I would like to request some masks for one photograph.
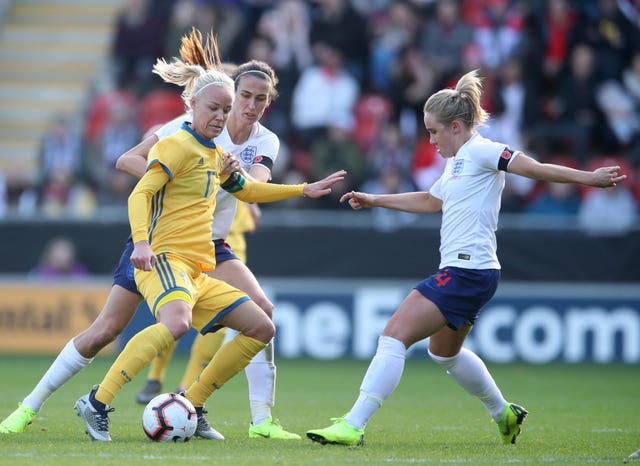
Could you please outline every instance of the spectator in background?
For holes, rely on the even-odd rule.
[[[548,182],[538,182],[538,186],[531,188],[532,198],[523,210],[526,213],[540,215],[576,215],[578,211],[580,203],[580,199],[579,192],[575,186],[571,184],[564,184]],[[556,156],[549,159],[548,163],[567,166],[574,169],[578,169],[578,165],[573,158],[566,156]]]
[[[578,215],[578,221],[580,228],[588,234],[596,236],[621,236],[626,234],[631,230],[637,219],[637,208],[631,192],[627,186],[617,186],[619,187],[600,190],[588,190],[579,206]]]
[[[597,0],[597,7],[594,17],[586,24],[586,36],[588,41],[593,44],[603,77],[609,79],[620,79],[621,75],[633,52],[633,48],[640,43],[640,29],[632,24],[619,8],[616,0]]]
[[[50,177],[42,187],[40,193],[40,203],[44,216],[49,218],[72,217],[77,217],[88,218],[95,212],[96,200],[93,189],[82,180],[77,179],[73,174],[63,169],[59,169],[53,171]]]
[[[637,27],[640,27],[640,5],[637,0],[617,0],[618,7],[623,14],[631,23]]]
[[[344,56],[340,50],[326,43],[317,42],[314,46],[316,65],[306,68],[302,73],[293,91],[292,106],[291,110],[293,126],[303,147],[309,148],[314,138],[326,136],[327,129],[331,126],[337,126],[348,130],[352,129],[354,122],[353,108],[359,95],[359,84],[355,77],[348,72],[344,65]]]
[[[506,173],[505,180],[505,186],[502,194],[501,203],[501,211],[511,213],[521,213],[529,201],[529,197],[534,190],[536,185],[535,181],[531,179],[510,173]]]
[[[28,172],[13,171],[15,172],[3,173],[0,176],[3,180],[2,193],[0,197],[5,197],[6,213],[11,214],[15,213],[18,217],[27,218],[31,218],[38,215],[38,187],[34,185]]]
[[[219,49],[221,57],[227,57],[227,60],[234,61],[240,61],[243,57],[235,52],[246,35],[247,20],[243,12],[244,5],[248,2],[241,0],[206,0],[213,8],[214,15],[213,24],[209,25],[208,29],[216,31],[216,36],[220,49]]]
[[[317,206],[336,209],[340,207],[339,200],[344,192],[358,188],[365,181],[367,167],[364,155],[350,136],[350,128],[331,123],[326,132],[326,136],[314,139],[310,147],[310,154],[312,165],[311,176],[315,179],[319,174],[321,178],[337,170],[344,169],[347,173],[343,180],[334,186],[330,194],[326,196],[324,203],[320,198],[316,202]]]
[[[126,204],[127,199],[135,183],[135,179],[128,175],[116,169],[116,162],[119,156],[138,143],[141,135],[136,120],[136,112],[125,101],[116,99],[110,103],[108,118],[100,138],[97,156],[99,160],[98,176],[96,178],[100,182],[102,201],[104,203]]]
[[[624,70],[622,76],[622,81],[626,91],[633,99],[636,112],[640,112],[640,48],[638,48],[632,55],[627,67]]]
[[[40,152],[40,172],[38,177],[40,186],[45,185],[51,178],[54,172],[61,170],[69,173],[74,176],[78,176],[82,172],[81,155],[81,135],[77,130],[75,125],[72,125],[69,117],[65,115],[58,115],[52,122],[50,127],[43,137]]]
[[[383,168],[375,177],[364,184],[361,188],[365,191],[372,194],[395,194],[413,191],[414,187],[412,183],[408,181],[403,171],[397,166],[392,163],[387,167]],[[373,227],[378,231],[390,233],[407,226],[415,222],[418,216],[414,213],[388,209],[373,209],[371,213],[373,220]]]
[[[561,76],[546,109],[546,118],[531,131],[531,138],[548,143],[544,147],[545,152],[560,151],[570,153],[581,165],[586,163],[595,144],[601,144],[603,139],[602,131],[604,123],[597,103],[596,92],[599,82],[596,59],[593,48],[584,42],[575,46],[571,53],[568,68]]]
[[[398,170],[409,184],[411,184],[407,177],[410,172],[413,158],[413,144],[408,144],[403,136],[398,125],[392,122],[389,122],[380,128],[380,136],[377,142],[372,148],[367,156],[368,166],[370,172],[376,177],[385,170],[392,167]]]
[[[621,82],[614,79],[609,79],[597,88],[596,95],[597,103],[599,108],[604,115],[607,125],[606,132],[603,128],[606,137],[604,150],[610,150],[617,151],[635,144],[637,148],[640,147],[640,117],[634,107],[634,102],[626,92]]]
[[[205,2],[197,0],[178,0],[173,3],[167,24],[167,32],[164,41],[166,52],[166,56],[170,57],[179,56],[180,38],[189,33],[192,27],[202,31],[207,31],[212,30],[215,15],[212,6]]]
[[[354,128],[352,134],[354,140],[365,154],[369,154],[379,141],[383,127],[388,124],[393,117],[394,108],[390,99],[385,95],[374,93],[368,93],[360,96],[357,101],[354,108]]]
[[[78,259],[76,247],[70,239],[63,237],[59,237],[51,240],[46,246],[37,266],[30,272],[30,277],[42,279],[83,278],[89,274],[87,267]]]
[[[343,55],[345,68],[360,82],[366,86],[369,50],[369,30],[366,18],[354,9],[349,0],[317,0],[316,4],[312,6],[310,40],[312,47],[319,43],[329,44],[334,48],[340,50]]]
[[[174,3],[168,23],[167,33],[164,39],[165,47],[170,57],[179,56],[179,47],[181,37],[190,31],[193,26],[202,31],[215,30],[221,56],[228,60],[231,60],[242,34],[245,34],[246,20],[242,12],[240,2],[233,0],[179,0]]]
[[[497,70],[507,60],[512,58],[519,45],[524,27],[524,18],[519,9],[519,5],[514,4],[509,0],[490,0],[485,2],[484,6],[480,11],[480,15],[475,19],[474,30],[474,41],[480,46],[483,66],[491,70]]]
[[[461,76],[472,70],[478,70],[478,72],[483,78],[483,94],[481,98],[482,105],[490,115],[494,113],[496,100],[496,81],[498,73],[485,67],[482,58],[483,58],[481,48],[474,42],[470,42],[463,50],[459,70],[444,81],[444,87],[450,88],[454,88],[457,81]],[[479,132],[482,132],[483,125]]]
[[[414,140],[420,128],[419,122],[421,118],[421,106],[427,96],[431,93],[437,78],[425,56],[417,46],[405,48],[400,54],[399,61],[394,68],[391,78],[391,86],[389,95],[398,115],[402,134],[409,139]]]
[[[45,216],[55,218],[66,216],[85,217],[93,213],[95,206],[95,196],[93,192],[84,182],[84,168],[81,159],[81,136],[67,116],[58,116],[43,139],[40,156],[40,172],[38,177],[37,188],[39,195],[39,202]]]
[[[292,92],[298,80],[302,70],[312,65],[314,61],[309,39],[310,32],[309,15],[309,6],[301,0],[286,0],[279,2],[260,16],[257,26],[258,34],[249,43],[246,55],[246,60],[255,59],[264,61],[272,66],[280,78],[280,92],[278,100],[273,103],[265,120],[268,126],[278,134],[289,134],[292,128],[291,119]],[[257,57],[256,53],[263,53]]]
[[[550,183],[545,182],[542,187],[542,192],[536,197],[528,203],[524,209],[524,213],[537,215],[566,216],[577,215],[580,204],[580,199],[577,191],[573,185],[567,184]]]
[[[537,44],[543,48],[543,61],[542,65],[543,75],[546,82],[546,87],[552,86],[556,80],[564,65],[569,59],[570,50],[575,38],[574,36],[579,20],[578,15],[569,2],[569,0],[547,0],[540,25],[541,29],[540,39],[542,40],[542,44]]]
[[[418,37],[421,23],[417,10],[412,4],[405,0],[392,0],[386,12],[373,21],[373,36],[370,47],[370,67],[369,72],[372,90],[382,93],[388,93],[391,87],[391,78],[394,68],[398,65],[402,51],[416,42]]]
[[[535,109],[538,103],[538,97],[528,86],[523,77],[522,65],[521,61],[515,58],[510,58],[504,62],[496,76],[495,89],[493,96],[494,101],[491,106],[494,109],[486,126],[478,130],[486,137],[503,141],[512,147],[525,147],[524,132],[527,122],[535,121],[537,115]]]
[[[619,157],[598,157],[590,162],[589,167],[594,167],[601,163],[614,163],[630,174],[629,182],[618,185],[615,189],[611,188],[597,190],[586,188],[578,213],[578,222],[581,229],[587,234],[597,236],[623,236],[631,230],[637,219],[638,209],[631,190],[635,181],[631,175],[630,165]]]
[[[460,20],[459,3],[455,0],[436,0],[435,16],[426,23],[420,39],[420,48],[425,57],[429,67],[435,73],[436,81],[434,87],[451,78],[453,74],[460,71],[459,66],[464,50],[473,39],[473,30],[468,24]]]
[[[632,101],[635,118],[640,118],[640,47],[632,55],[629,62],[622,75],[622,83],[625,91]],[[640,167],[640,140],[636,140],[627,151],[626,157],[633,166]]]
[[[145,94],[159,81],[150,71],[157,58],[165,56],[165,40],[167,33],[166,19],[155,13],[150,7],[150,0],[126,0],[117,16],[111,52],[114,69],[114,76],[117,87],[121,89],[130,89],[140,96]]]

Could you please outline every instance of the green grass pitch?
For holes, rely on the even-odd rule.
[[[429,360],[409,360],[401,384],[367,427],[364,446],[355,448],[314,444],[303,435],[307,429],[328,426],[330,417],[343,415],[355,399],[367,362],[348,360],[341,361],[279,360],[278,365],[277,404],[273,412],[287,429],[300,433],[304,439],[299,441],[248,440],[249,411],[245,376],[241,373],[213,396],[208,404],[210,422],[227,437],[222,443],[195,439],[185,444],[156,444],[146,439],[141,427],[142,406],[134,403],[135,392],[143,385],[146,372],[124,388],[114,404],[116,411],[111,414],[113,443],[103,444],[90,441],[72,407],[76,399],[101,380],[113,357],[101,357],[51,397],[33,424],[21,435],[0,435],[0,465],[114,465],[118,466],[196,464],[229,465],[319,465],[510,464],[620,464],[625,457],[640,447],[640,369],[636,366],[608,365],[488,365],[507,399],[524,405],[530,412],[516,445],[502,445],[495,425],[480,402],[466,394],[441,369]],[[52,358],[29,356],[0,356],[0,419],[9,414],[47,368]],[[165,389],[174,390],[186,362],[185,357],[175,357],[170,366]]]

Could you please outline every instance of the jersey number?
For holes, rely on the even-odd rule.
[[[205,192],[203,197],[208,198],[210,191],[212,177],[216,175],[216,171],[207,170],[207,182]]]

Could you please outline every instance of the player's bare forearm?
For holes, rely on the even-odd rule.
[[[596,187],[611,187],[616,185],[617,183],[625,180],[627,176],[619,173],[621,167],[615,166],[601,167],[593,171],[584,171],[560,165],[545,163],[541,163],[523,154],[519,154],[508,166],[509,172],[537,180],[560,183],[570,183],[579,184]]]
[[[440,211],[442,207],[442,201],[427,192],[415,192],[373,195],[365,193],[355,192],[351,192],[343,195],[340,201],[343,202],[348,201],[350,206],[356,210],[366,208],[379,207],[414,213],[432,213]]]

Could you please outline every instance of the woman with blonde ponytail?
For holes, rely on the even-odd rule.
[[[222,280],[208,275],[216,266],[212,221],[220,188],[245,202],[273,202],[299,196],[315,198],[330,194],[332,185],[343,180],[346,172],[338,171],[315,183],[292,185],[275,184],[255,181],[240,171],[224,174],[224,165],[229,156],[215,141],[225,128],[234,100],[234,82],[216,63],[214,68],[206,69],[174,58],[170,64],[159,60],[153,70],[168,82],[178,82],[192,90],[183,97],[191,110],[189,120],[183,121],[177,131],[159,140],[149,151],[146,170],[128,198],[128,212],[133,248],[130,259],[138,292],[142,295],[156,322],[140,331],[130,339],[101,382],[76,401],[75,407],[91,440],[111,442],[108,413],[114,410],[110,406],[124,385],[132,380],[159,353],[168,349],[192,327],[204,336],[225,327],[238,331],[233,339],[221,347],[183,394],[195,407],[197,415],[196,436],[221,441],[223,436],[210,426],[205,416],[204,406],[209,397],[249,363],[273,339],[275,328],[269,316],[244,292]]]
[[[415,343],[429,337],[429,355],[464,389],[482,402],[497,425],[502,444],[514,444],[521,430],[521,425],[528,413],[524,408],[505,399],[482,360],[463,344],[483,306],[492,298],[498,285],[500,266],[496,252],[496,234],[501,196],[507,172],[538,180],[562,183],[573,183],[602,188],[612,187],[626,179],[617,166],[602,167],[590,172],[535,161],[520,151],[482,137],[474,128],[486,121],[488,114],[481,106],[482,87],[480,78],[475,70],[462,76],[454,89],[443,89],[432,95],[424,104],[424,123],[432,142],[446,161],[444,172],[428,192],[415,192],[375,195],[358,192],[347,193],[341,198],[355,210],[378,207],[416,213],[442,212],[440,255],[441,261],[437,272],[416,285],[390,319],[380,336],[376,353],[361,384],[359,397],[345,416],[334,419],[334,424],[326,428],[307,431],[307,436],[315,442],[354,445],[363,444],[365,426],[401,381],[407,349]]]
[[[114,273],[113,285],[103,309],[90,327],[69,341],[31,392],[0,425],[0,434],[21,433],[34,421],[46,400],[59,388],[92,361],[94,356],[118,336],[133,316],[144,294],[158,322],[133,337],[101,384],[77,401],[75,407],[84,423],[86,433],[95,441],[110,441],[108,413],[113,410],[105,402],[110,403],[120,389],[159,352],[168,347],[192,325],[207,334],[221,326],[243,329],[216,360],[207,365],[209,372],[201,377],[204,384],[195,384],[184,393],[198,409],[198,437],[221,440],[225,438],[208,424],[203,411],[204,401],[210,394],[249,362],[273,338],[273,324],[264,311],[243,292],[225,282],[211,278],[205,272],[215,267],[214,248],[211,232],[216,193],[221,185],[239,198],[252,202],[268,202],[298,196],[319,197],[329,194],[331,186],[344,178],[344,172],[339,171],[315,183],[299,185],[274,185],[254,181],[238,172],[238,164],[212,141],[225,127],[234,100],[234,83],[216,62],[214,69],[188,65],[177,61],[165,67],[161,64],[158,70],[170,79],[181,79],[190,90],[184,101],[193,110],[189,121],[180,122],[178,130],[152,148],[148,170],[143,158],[141,171],[144,175],[129,199],[133,239],[129,239]],[[134,277],[134,267],[143,273],[140,291]],[[154,145],[149,137],[141,145],[147,153]]]
[[[183,98],[188,109],[188,99],[193,92],[193,81],[187,76],[193,76],[195,63],[207,69],[225,67],[235,85],[235,98],[226,127],[214,141],[236,158],[247,176],[258,181],[270,181],[271,170],[279,152],[279,138],[260,123],[261,117],[277,94],[276,87],[278,80],[272,68],[262,61],[250,61],[229,70],[229,65],[221,64],[213,36],[209,34],[205,47],[198,31],[194,29],[189,36],[184,36],[180,52],[181,59],[169,64],[162,60],[157,62],[153,70],[165,80],[184,87]],[[208,273],[211,277],[220,279],[245,292],[272,319],[274,306],[247,265],[242,243],[244,234],[233,230],[243,226],[236,221],[236,213],[245,212],[250,219],[257,219],[260,214],[257,204],[242,203],[224,190],[219,190],[214,214],[213,235],[216,257],[216,268]],[[272,440],[291,440],[300,439],[299,435],[285,430],[272,415],[271,410],[275,404],[276,369],[272,341],[244,368],[248,383],[251,420],[248,430],[249,438],[264,438]],[[223,328],[218,332],[197,336],[180,386],[188,387],[198,375],[232,333]],[[161,392],[167,366],[176,345],[172,345],[152,361],[145,386],[135,395],[138,403],[145,404]],[[138,147],[124,154],[118,161],[118,168],[140,178],[145,170],[148,150]],[[189,119],[188,113],[157,130],[145,144],[154,143],[176,131],[182,121]]]

